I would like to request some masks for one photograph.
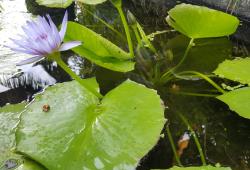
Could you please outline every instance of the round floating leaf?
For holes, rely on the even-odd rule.
[[[87,4],[94,5],[102,3],[108,0],[77,0],[77,1]]]
[[[110,92],[103,98],[101,102],[92,94],[81,87],[75,82],[70,82],[54,86],[47,89],[44,94],[37,96],[35,102],[30,105],[22,115],[20,124],[16,134],[17,144],[17,150],[21,152],[40,163],[49,169],[58,170],[65,169],[69,170],[84,169],[101,169],[105,170],[116,169],[135,169],[138,162],[156,143],[158,139],[164,123],[164,110],[161,104],[160,98],[154,90],[149,89],[144,86],[128,80]],[[46,112],[41,111],[44,104],[50,104],[50,111]]]
[[[95,63],[96,64],[108,69],[120,72],[126,72],[130,71],[134,69],[134,65],[135,63],[131,61],[131,59],[130,55],[118,47],[108,40],[104,38],[100,35],[96,33],[84,26],[77,23],[72,22],[68,22],[68,26],[66,34],[64,41],[73,41],[78,40],[83,42],[82,45],[77,47],[73,49],[73,51],[82,56]]]
[[[231,60],[227,60],[220,64],[218,68],[214,71],[215,74],[222,78],[225,78],[242,83],[242,84],[246,84],[250,85],[250,58],[240,58],[242,59]]]
[[[40,5],[41,5],[53,8],[66,8],[74,1],[72,0],[36,0],[36,2]]]
[[[2,166],[6,160],[13,158],[14,158],[18,157],[11,152],[10,151],[15,143],[15,128],[19,121],[19,117],[21,112],[25,109],[25,105],[23,102],[22,104],[12,105],[8,105],[4,107],[0,108],[0,167],[2,167]]]
[[[176,166],[169,169],[170,170],[231,170],[231,168],[227,167],[214,167],[209,165],[207,166],[193,167],[178,167]]]
[[[243,88],[229,92],[217,97],[218,99],[222,101],[228,105],[229,105],[230,109],[236,112],[241,116],[245,118],[250,119],[250,103],[249,105],[250,97],[250,87],[246,87],[244,88]]]
[[[204,7],[194,5],[186,4],[181,4],[176,6],[168,12],[169,16],[165,19],[167,20],[168,24],[178,31],[187,36],[191,38],[200,38],[217,37],[226,36],[234,33],[236,30],[239,24],[239,20],[235,17],[226,13]]]

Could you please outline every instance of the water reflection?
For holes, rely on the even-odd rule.
[[[9,78],[6,76],[4,76],[0,77],[0,83],[5,86],[9,88],[16,88],[22,86],[20,87],[30,86],[34,89],[38,89],[42,87],[44,87],[48,85],[52,85],[56,83],[56,80],[47,73],[47,72],[42,65],[38,65],[34,66],[30,65],[26,65],[21,67],[22,72],[15,74],[17,75],[12,76]]]
[[[0,21],[1,25],[0,36],[1,37],[0,42],[0,73],[8,74],[12,74],[16,73],[17,69],[14,64],[17,63],[26,58],[28,56],[25,54],[18,54],[13,52],[4,46],[5,45],[9,43],[10,43],[9,38],[13,36],[13,34],[15,34],[21,31],[21,25],[25,24],[26,20],[32,18],[32,15],[28,13],[27,12],[24,0],[17,0],[13,1],[7,0],[3,0],[1,4],[3,9],[3,10],[0,14]]]
[[[10,88],[0,85],[0,93],[4,92],[9,90]]]

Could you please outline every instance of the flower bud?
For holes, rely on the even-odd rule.
[[[127,15],[128,24],[132,26],[136,25],[137,23],[137,21],[134,15],[128,10]]]

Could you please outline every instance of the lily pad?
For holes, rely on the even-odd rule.
[[[231,60],[227,60],[220,64],[218,68],[214,71],[215,74],[222,78],[225,78],[242,83],[242,84],[246,84],[250,85],[250,58],[240,58],[242,59]]]
[[[235,17],[226,13],[205,7],[194,5],[186,4],[182,3],[184,4],[177,5],[172,9],[168,12],[169,16],[166,19],[169,25],[173,27],[174,29],[191,38],[199,38],[220,37],[225,36],[233,34],[236,30],[239,24],[239,20]]]
[[[119,86],[111,91],[103,98],[101,102],[92,94],[80,86],[75,82],[70,82],[54,86],[47,89],[44,94],[36,96],[35,102],[32,103],[22,115],[20,123],[16,133],[17,145],[17,151],[21,152],[45,166],[48,169],[59,170],[63,168],[68,170],[85,169],[101,169],[105,170],[116,169],[135,169],[139,160],[156,144],[165,121],[164,116],[164,109],[161,103],[161,99],[154,90],[149,89],[144,86],[128,80]],[[43,112],[41,108],[44,104],[49,104],[51,109],[47,112]]]
[[[226,93],[217,97],[220,100],[229,105],[230,109],[234,111],[240,115],[241,116],[245,118],[250,119],[250,107],[249,103],[250,99],[250,87],[246,87],[244,88],[243,88],[229,92]]]
[[[41,5],[53,8],[66,8],[70,5],[72,4],[73,0],[36,0],[36,2],[40,5]]]
[[[170,170],[231,170],[231,168],[227,167],[214,167],[210,165],[206,166],[194,167],[178,167],[176,166],[169,169]]]
[[[85,57],[89,60],[98,65],[111,70],[121,72],[127,72],[133,70],[134,68],[135,63],[131,61],[131,57],[128,53],[124,51],[108,40],[104,38],[100,35],[96,33],[84,26],[77,23],[72,22],[68,22],[68,26],[64,41],[76,41],[74,40],[82,41],[82,45],[75,48],[72,50],[81,56]]]
[[[24,110],[25,106],[25,105],[23,102],[22,104],[12,105],[8,105],[4,107],[0,108],[0,167],[2,167],[2,166],[6,160],[17,157],[17,155],[13,154],[10,150],[14,147],[15,143],[15,128],[17,125],[19,121],[19,117],[21,112]]]

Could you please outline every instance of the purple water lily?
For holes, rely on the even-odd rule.
[[[66,10],[62,23],[61,30],[59,31],[49,15],[47,15],[47,19],[44,17],[38,16],[38,17],[37,21],[27,21],[26,25],[22,27],[24,34],[25,35],[19,35],[20,39],[11,39],[11,41],[15,44],[10,47],[8,47],[14,51],[19,52],[20,52],[32,55],[34,56],[17,64],[18,65],[22,65],[35,62],[40,60],[45,57],[55,52],[61,51],[65,51],[80,45],[82,43],[78,41],[74,41],[63,43],[62,42],[64,38],[66,31],[67,28],[68,14]]]

